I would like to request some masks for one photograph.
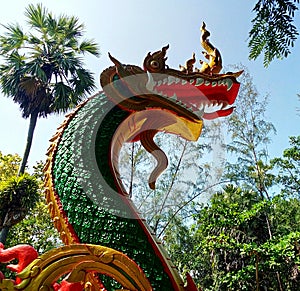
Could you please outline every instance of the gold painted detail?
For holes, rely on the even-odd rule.
[[[217,74],[221,71],[222,67],[222,60],[221,55],[218,49],[213,46],[210,42],[208,38],[210,36],[210,32],[206,30],[206,25],[203,21],[203,23],[200,29],[201,31],[201,44],[205,51],[202,51],[202,52],[204,56],[208,61],[209,62],[205,62],[200,60],[200,62],[202,66],[200,70],[201,73],[212,74]]]
[[[57,149],[59,143],[65,128],[76,114],[80,108],[84,106],[89,99],[88,100],[77,106],[75,110],[71,113],[67,115],[64,121],[57,130],[55,134],[50,140],[51,143],[48,149],[47,154],[47,159],[43,170],[45,178],[44,181],[44,191],[50,214],[50,216],[56,229],[57,229],[64,244],[68,245],[71,244],[78,243],[79,241],[75,233],[71,231],[72,227],[68,224],[68,220],[62,209],[58,196],[56,194],[55,187],[52,174],[54,159]]]
[[[17,290],[16,288],[15,290],[15,286],[13,281],[9,279],[0,279],[0,290],[10,291]]]
[[[201,33],[200,43],[204,50],[202,52],[203,56],[207,59],[207,62],[200,60],[200,64],[202,65],[200,69],[193,67],[196,62],[195,53],[193,53],[192,58],[186,61],[186,63],[184,66],[180,65],[179,66],[181,72],[188,74],[195,72],[197,72],[209,75],[216,75],[221,71],[222,67],[222,60],[221,55],[219,51],[209,40],[210,32],[206,29],[206,25],[204,21],[200,29]]]
[[[123,290],[132,290],[151,291],[152,288],[143,271],[130,259],[124,254],[115,250],[106,247],[88,244],[77,244],[62,247],[52,250],[44,254],[35,260],[24,269],[18,276],[22,281],[19,285],[14,285],[12,281],[7,279],[0,280],[0,290],[14,291],[19,290],[26,291],[53,290],[53,285],[58,284],[57,281],[64,277],[67,284],[77,284],[82,286],[82,290],[91,291],[100,291],[104,288],[100,282],[93,274],[104,274],[112,278],[122,285]]]

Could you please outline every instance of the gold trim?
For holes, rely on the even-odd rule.
[[[75,244],[51,250],[41,256],[35,260],[22,271],[18,276],[23,281],[13,289],[9,285],[7,290],[20,290],[26,291],[39,290],[51,290],[53,284],[63,276],[68,274],[66,281],[69,283],[80,283],[84,290],[102,290],[92,273],[100,273],[111,277],[121,284],[125,290],[132,290],[151,291],[152,288],[143,271],[139,268],[135,262],[122,253],[107,247],[88,244]]]
[[[71,231],[68,223],[68,219],[62,211],[59,199],[55,192],[54,182],[52,174],[54,159],[57,149],[59,143],[63,134],[64,130],[75,115],[79,109],[83,107],[89,99],[86,100],[86,101],[76,107],[74,111],[66,116],[66,118],[62,124],[58,127],[57,131],[54,135],[50,140],[51,143],[48,149],[47,154],[47,159],[43,170],[45,175],[44,184],[44,191],[50,214],[52,220],[56,229],[57,229],[64,244],[68,245],[70,244],[79,243],[79,239],[77,238],[76,234]]]

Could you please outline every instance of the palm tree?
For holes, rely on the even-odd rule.
[[[10,25],[4,25],[5,31],[4,35],[0,35],[0,51],[3,61],[0,67],[0,81],[2,92],[19,104],[23,117],[30,119],[26,145],[18,175],[23,174],[29,156],[35,127],[39,117],[46,117],[50,114],[65,112],[79,103],[95,88],[94,79],[90,71],[83,68],[82,54],[89,53],[99,57],[98,45],[93,41],[89,40],[80,41],[84,31],[84,27],[76,17],[63,15],[56,17],[40,4],[36,5],[30,4],[24,12],[30,29],[26,34],[18,24]]]
[[[0,35],[0,54],[3,60],[0,66],[0,79],[1,89],[4,94],[12,98],[14,102],[19,104],[23,117],[30,119],[26,145],[17,176],[21,179],[25,171],[31,147],[36,124],[39,117],[46,117],[50,114],[65,112],[79,103],[95,88],[93,75],[88,70],[84,69],[81,54],[88,53],[99,57],[98,47],[95,42],[88,40],[80,41],[84,31],[84,27],[75,16],[69,17],[62,15],[56,18],[45,8],[41,4],[35,5],[29,5],[24,12],[30,29],[26,34],[18,24],[3,26],[6,30],[4,35]],[[5,243],[9,227],[4,226],[0,234],[0,241]],[[29,190],[26,195],[33,204],[36,200]],[[20,204],[22,199],[21,195],[16,195],[15,204]],[[10,215],[23,217],[16,208]],[[7,192],[0,189],[2,194]]]

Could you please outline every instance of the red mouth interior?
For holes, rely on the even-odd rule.
[[[185,101],[188,103],[200,104],[204,101],[208,101],[212,102],[213,101],[226,102],[230,105],[234,103],[239,89],[239,84],[235,83],[229,91],[227,91],[227,87],[223,86],[215,87],[202,85],[200,86],[194,86],[193,84],[185,85],[178,84],[166,85],[158,85],[154,87],[157,92],[162,92],[163,95],[167,95],[170,99],[175,93],[180,101]]]
[[[232,105],[234,102],[238,93],[239,87],[239,83],[233,82],[229,89],[226,85],[214,85],[210,82],[204,83],[199,86],[195,85],[196,81],[192,81],[190,82],[183,82],[174,83],[170,85],[161,83],[160,85],[159,83],[154,87],[154,91],[163,96],[172,99],[173,101],[182,102],[186,106],[193,109],[193,111],[196,111],[204,105],[223,105],[222,108],[214,112],[204,113],[202,118],[209,119],[213,119],[222,116],[226,116],[232,113],[233,108],[223,108],[228,105]],[[175,97],[174,92],[176,95]]]

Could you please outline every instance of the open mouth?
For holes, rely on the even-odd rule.
[[[199,76],[200,74],[194,74],[188,77],[188,76],[181,77],[170,75],[148,73],[148,81],[146,85],[147,89],[153,93],[157,94],[178,105],[188,110],[199,118],[212,119],[224,116],[231,114],[234,108],[232,105],[236,98],[239,88],[239,84],[235,79],[235,77],[228,75],[219,76],[218,78],[208,78],[205,75],[205,79]]]

